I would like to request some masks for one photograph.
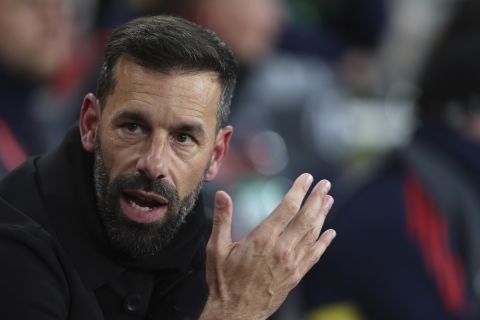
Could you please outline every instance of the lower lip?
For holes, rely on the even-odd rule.
[[[129,202],[123,197],[121,197],[121,208],[126,217],[135,222],[143,224],[147,224],[159,221],[163,219],[166,214],[168,206],[163,206],[157,207],[149,211],[145,212],[131,206]]]

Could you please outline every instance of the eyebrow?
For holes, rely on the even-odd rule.
[[[125,121],[125,120],[139,123],[144,124],[148,123],[147,117],[144,113],[137,111],[123,111],[115,115],[113,120],[114,122]]]
[[[182,123],[174,127],[175,130],[179,132],[191,134],[196,137],[200,138],[205,136],[205,131],[202,125],[201,125],[197,123]]]

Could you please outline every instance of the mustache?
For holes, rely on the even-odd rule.
[[[133,174],[127,174],[119,176],[112,181],[112,184],[117,194],[126,190],[140,190],[151,193],[154,193],[167,199],[170,201],[178,201],[179,197],[175,187],[164,179],[152,179],[145,174],[141,173],[137,173]]]

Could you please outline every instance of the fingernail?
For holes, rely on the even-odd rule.
[[[331,183],[327,180],[322,180],[322,184],[321,189],[322,193],[328,193],[328,191],[329,191],[331,187]]]
[[[336,231],[332,229],[326,231],[327,235],[327,236],[331,242],[336,236]]]
[[[217,195],[215,198],[215,204],[216,208],[221,209],[225,208],[226,204],[225,198],[224,200],[223,197]]]
[[[334,200],[330,195],[326,195],[324,199],[325,203],[325,208],[328,210],[330,210],[334,202]]]
[[[305,173],[303,178],[304,180],[304,185],[306,190],[308,190],[310,187],[313,181],[313,179],[312,175],[311,175],[307,173]]]

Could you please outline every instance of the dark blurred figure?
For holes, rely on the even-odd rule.
[[[280,42],[281,47],[294,52],[306,52],[321,56],[331,61],[337,61],[347,51],[351,49],[372,51],[379,45],[387,23],[388,17],[387,5],[389,0],[338,0],[334,1],[324,0],[288,0],[292,11],[292,18],[295,22],[288,26]]]
[[[335,215],[330,224],[338,231],[338,238],[325,258],[325,263],[307,277],[304,283],[305,302],[308,313],[307,319],[372,319],[407,320],[479,319],[480,283],[480,41],[480,1],[459,1],[452,20],[433,51],[419,82],[420,93],[417,102],[421,126],[408,146],[389,155],[378,169],[344,200],[337,201]]]
[[[282,30],[285,16],[283,0],[235,0],[231,1],[213,0],[159,0],[157,9],[163,13],[178,15],[182,16],[197,23],[205,26],[217,33],[223,40],[231,46],[236,57],[243,66],[253,63],[257,63],[272,51],[279,37]]]
[[[336,68],[343,82],[353,94],[361,96],[375,94],[376,66],[378,55],[378,49],[382,45],[386,30],[390,23],[391,0],[289,0],[290,16],[291,23],[288,24],[279,42],[281,50],[298,54],[308,54],[320,57]]]
[[[29,155],[43,151],[46,147],[45,129],[35,115],[34,104],[40,93],[42,86],[53,78],[65,63],[70,55],[71,15],[71,7],[69,1],[57,0],[0,0],[0,176],[11,170]]]

